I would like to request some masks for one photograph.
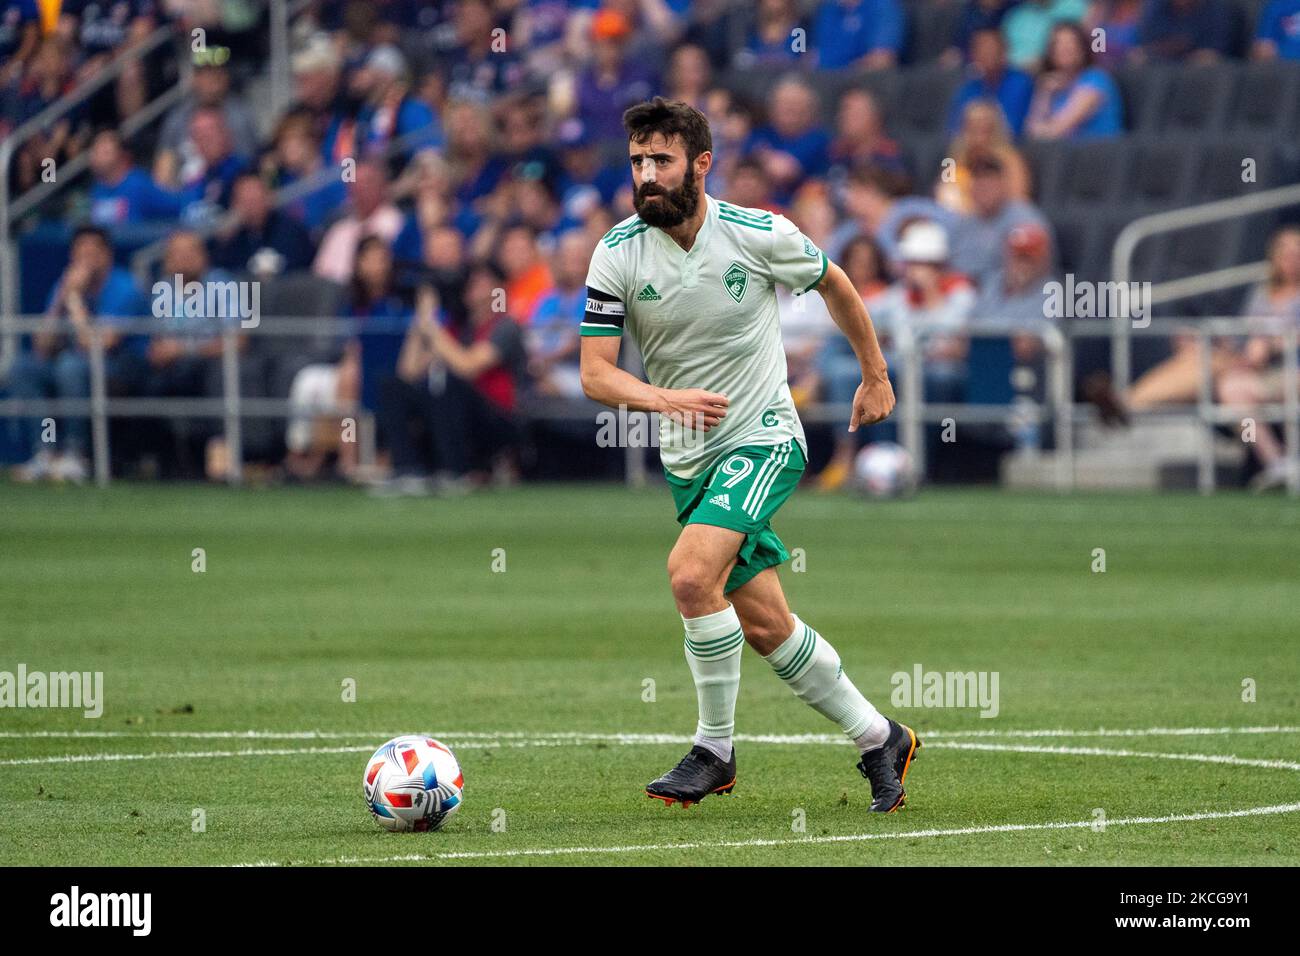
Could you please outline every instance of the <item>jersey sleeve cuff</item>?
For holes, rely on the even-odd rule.
[[[801,294],[804,294],[816,287],[822,280],[828,268],[828,260],[824,250],[821,254],[821,269],[816,279],[810,284],[802,290]]]

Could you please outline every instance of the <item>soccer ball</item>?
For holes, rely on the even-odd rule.
[[[464,779],[459,764],[449,748],[431,737],[423,735],[405,735],[392,739],[380,747],[368,761],[363,776],[363,790],[367,806],[380,826],[395,832],[439,830],[461,805]]]
[[[876,442],[866,446],[859,451],[854,461],[854,483],[859,491],[871,497],[882,498],[903,496],[916,490],[916,475],[912,457],[906,449],[894,442]]]

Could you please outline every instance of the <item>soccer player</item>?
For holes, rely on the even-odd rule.
[[[586,395],[606,405],[660,414],[660,453],[682,531],[667,561],[671,587],[685,630],[685,654],[697,688],[699,718],[693,747],[677,766],[647,786],[648,796],[689,806],[710,794],[731,792],[736,780],[736,757],[732,741],[742,645],[748,641],[800,699],[839,725],[863,755],[857,766],[872,788],[872,812],[893,812],[905,803],[904,778],[920,743],[912,729],[880,714],[849,680],[833,647],[809,625],[790,612],[775,569],[790,556],[769,522],[793,491],[806,465],[806,440],[789,391],[774,290],[778,283],[801,295],[816,288],[860,360],[864,379],[855,392],[849,429],[881,421],[896,402],[868,312],[846,274],[784,217],[715,200],[704,191],[712,160],[709,124],[699,110],[661,97],[625,111],[636,214],[606,233],[593,254],[587,279],[588,299],[581,331],[581,380]],[[623,330],[633,334],[643,358],[649,384],[616,367]]]

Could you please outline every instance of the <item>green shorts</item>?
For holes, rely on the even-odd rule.
[[[806,466],[806,459],[799,443],[791,440],[777,445],[747,445],[732,450],[706,471],[691,479],[680,478],[665,470],[665,475],[673,495],[679,525],[704,524],[731,529],[745,534],[737,559],[724,588],[728,593],[740,587],[764,569],[778,565],[789,559],[790,554],[770,526],[771,517],[793,492]]]

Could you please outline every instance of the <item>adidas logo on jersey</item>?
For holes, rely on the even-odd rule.
[[[720,494],[716,495],[709,500],[709,504],[719,506],[725,510],[730,511],[729,495],[725,492]]]
[[[652,284],[647,283],[640,293],[636,296],[637,301],[658,301],[662,300],[662,296],[655,290]]]

